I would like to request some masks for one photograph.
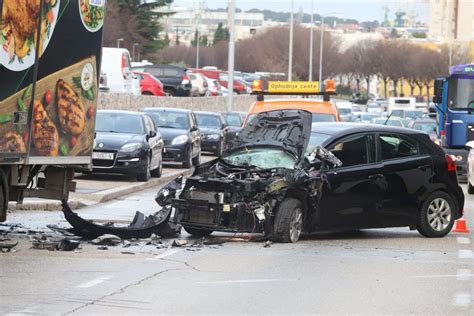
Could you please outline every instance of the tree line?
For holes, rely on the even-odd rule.
[[[449,51],[447,47],[431,47],[417,43],[396,39],[374,40],[361,40],[345,49],[340,37],[334,36],[329,32],[325,32],[323,40],[323,79],[333,78],[338,80],[340,84],[352,87],[356,91],[367,95],[376,91],[367,91],[370,81],[376,77],[383,83],[383,96],[398,95],[402,92],[401,87],[403,83],[409,84],[412,96],[417,88],[424,93],[418,93],[428,95],[434,79],[439,76],[447,75],[449,66]],[[262,72],[287,73],[289,32],[287,26],[278,26],[270,29],[263,33],[247,39],[240,40],[236,43],[235,62],[235,68],[240,71],[249,72]],[[310,29],[296,25],[294,34],[293,61],[293,79],[308,80],[309,72],[309,43]],[[194,65],[195,61],[196,47],[174,46],[163,49],[152,56],[157,62],[179,64],[190,67]],[[221,41],[214,46],[201,48],[201,65],[217,66],[221,69],[227,69],[227,41]],[[313,80],[317,80],[319,69],[320,31],[314,29]],[[458,50],[453,50],[453,64],[466,62],[468,53]]]

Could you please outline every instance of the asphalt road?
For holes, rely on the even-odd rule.
[[[129,315],[186,313],[191,314],[269,314],[280,313],[291,314],[314,313],[347,314],[458,314],[473,315],[474,276],[472,234],[452,233],[441,239],[422,238],[416,231],[401,228],[396,229],[367,230],[356,233],[346,233],[306,236],[296,244],[273,244],[265,248],[263,242],[249,240],[255,236],[217,234],[209,240],[214,243],[199,247],[200,240],[188,239],[188,248],[166,248],[172,240],[164,240],[160,247],[139,243],[130,247],[116,246],[103,251],[86,242],[78,252],[66,252],[31,249],[31,242],[21,237],[15,253],[0,253],[0,315],[49,314],[76,315],[117,314]],[[157,207],[153,200],[156,189],[149,189],[119,199],[80,210],[81,217],[118,221],[131,219],[136,209],[151,214]],[[60,212],[15,212],[9,218],[11,222],[20,222],[33,229],[40,229],[47,224],[65,225]],[[473,210],[474,197],[466,195],[465,211],[469,228],[474,229]]]

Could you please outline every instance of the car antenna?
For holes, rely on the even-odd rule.
[[[393,110],[387,118],[385,122],[384,121],[384,125],[388,125],[387,124],[389,120],[393,114]]]

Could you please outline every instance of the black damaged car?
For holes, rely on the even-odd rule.
[[[296,110],[263,112],[257,115],[257,124],[247,125],[234,141],[228,151],[220,158],[198,166],[192,176],[187,178],[179,177],[159,191],[156,198],[157,203],[170,213],[172,222],[181,224],[188,233],[198,236],[206,236],[215,231],[232,232],[263,233],[273,240],[283,242],[296,242],[302,232],[328,231],[388,227],[409,227],[417,230],[426,237],[441,237],[450,232],[455,219],[462,217],[464,196],[457,182],[455,163],[443,150],[431,141],[428,135],[416,131],[379,125],[367,125],[344,123],[316,123],[311,130],[311,112]]]

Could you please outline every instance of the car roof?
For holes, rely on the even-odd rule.
[[[312,132],[317,132],[323,134],[334,136],[341,136],[354,133],[361,132],[383,132],[412,135],[415,134],[421,135],[419,134],[425,135],[425,133],[415,130],[392,126],[376,124],[351,123],[349,122],[331,122],[333,123],[325,122],[317,122],[312,124]]]
[[[138,116],[142,116],[146,113],[140,112],[131,111],[119,110],[99,110],[96,112],[101,113],[111,113],[122,114],[126,114]]]
[[[188,113],[192,112],[191,110],[178,108],[145,108],[141,111],[148,112],[173,112]]]
[[[196,111],[193,113],[198,114],[203,114],[207,115],[220,116],[223,114],[221,113],[212,112],[202,111]]]
[[[305,110],[312,113],[321,113],[332,114],[337,115],[338,114],[336,105],[332,102],[323,101],[318,99],[303,99],[292,98],[288,99],[277,99],[260,101],[254,102],[250,109],[248,113],[253,114],[274,110],[290,109]]]
[[[434,119],[430,118],[420,118],[413,121],[414,125],[416,123],[436,123],[438,122]]]

